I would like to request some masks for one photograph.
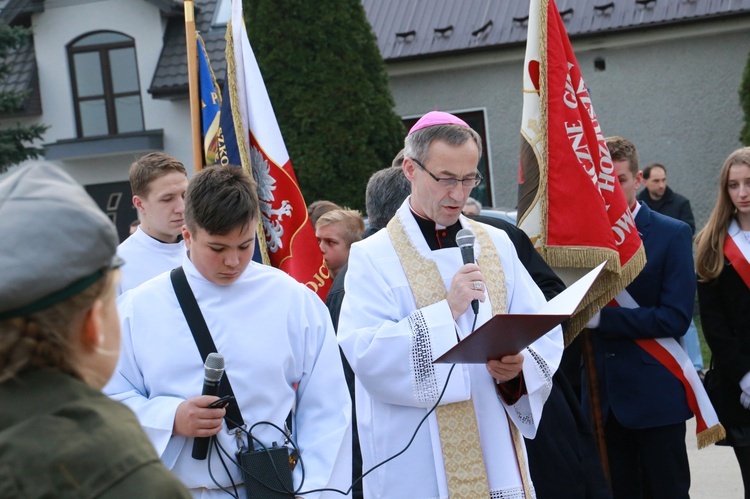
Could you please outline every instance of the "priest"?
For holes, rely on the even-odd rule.
[[[497,313],[535,313],[546,300],[521,263],[505,232],[464,218],[461,213],[468,196],[483,178],[476,168],[481,154],[481,137],[463,121],[451,114],[435,111],[423,116],[411,129],[405,141],[404,173],[411,184],[411,194],[385,229],[352,247],[338,332],[339,343],[357,378],[357,417],[365,471],[408,447],[406,451],[364,478],[364,497],[455,498],[535,497],[521,436],[534,437],[563,349],[561,329],[557,327],[518,354],[489,361],[486,365],[466,364],[455,365],[436,364],[432,361]],[[476,235],[474,250],[477,262],[464,264],[455,240],[460,229],[469,227]],[[428,415],[443,391],[438,408]],[[427,416],[426,421],[417,432],[420,421]],[[471,302],[477,300],[477,313]]]

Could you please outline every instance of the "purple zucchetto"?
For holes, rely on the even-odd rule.
[[[452,114],[440,111],[433,111],[426,114],[415,123],[408,133],[410,135],[419,130],[432,126],[453,124],[468,127],[470,126],[464,121]]]

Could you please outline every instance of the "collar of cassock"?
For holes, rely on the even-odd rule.
[[[147,236],[163,244],[176,244],[182,241],[183,237],[182,233],[178,234],[176,241],[170,242],[164,241],[160,239],[154,237],[146,233]]]
[[[433,251],[445,248],[457,247],[456,238],[457,233],[463,228],[459,221],[448,227],[444,227],[430,220],[421,217],[412,210],[410,210],[416,221],[429,247]]]

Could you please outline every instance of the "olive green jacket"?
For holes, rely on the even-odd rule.
[[[164,467],[133,413],[123,405],[113,401],[81,381],[55,370],[41,369],[25,372],[11,380],[0,384],[0,495],[5,498],[94,498],[191,498],[190,493],[169,470]]]

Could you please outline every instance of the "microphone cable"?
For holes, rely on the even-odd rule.
[[[371,472],[403,454],[412,444],[419,430],[426,420],[436,409],[443,397],[456,364],[452,364],[441,392],[436,402],[421,419],[405,447],[400,451],[377,464],[358,477],[346,491],[333,488],[323,488],[308,490],[301,490],[304,484],[305,473],[302,455],[292,438],[288,438],[289,442],[298,453],[300,457],[298,463],[301,467],[301,477],[300,486],[294,490],[282,490],[263,484],[267,488],[272,491],[285,494],[302,495],[317,492],[329,491],[345,495],[349,494],[355,485]],[[241,431],[247,434],[249,438],[258,443],[261,449],[267,453],[275,473],[280,482],[281,475],[271,457],[270,450],[265,444],[252,435],[251,429],[262,424],[269,425],[275,428],[286,437],[286,433],[274,423],[266,421],[256,422],[249,430],[237,426]],[[232,458],[216,439],[212,437],[215,446],[233,463],[249,476],[261,482],[261,480],[248,470],[242,467],[239,462]],[[214,484],[229,495],[237,497],[224,487],[218,484],[211,473],[209,460],[209,471]],[[235,491],[236,487],[232,481]]]
[[[235,494],[219,484],[213,475],[211,468],[211,452],[209,452],[208,461],[209,475],[216,486],[234,498],[239,499],[237,488],[221,455],[223,453],[229,461],[236,465],[246,474],[259,482],[271,491],[284,494],[301,495],[317,492],[335,492],[345,496],[351,492],[354,486],[373,471],[405,453],[414,441],[418,432],[426,420],[438,407],[447,389],[451,376],[456,364],[452,364],[449,371],[444,385],[436,402],[420,420],[408,442],[403,449],[372,467],[352,482],[351,486],[345,491],[333,488],[321,488],[303,491],[305,472],[302,455],[296,443],[287,432],[274,423],[267,421],[256,422],[247,430],[226,416],[226,419],[236,425],[238,429],[247,434],[250,443],[257,442],[262,450],[266,452],[277,479],[282,484],[281,474],[272,458],[269,447],[252,435],[252,431],[256,426],[264,424],[271,426],[279,431],[292,446],[299,456],[298,463],[301,468],[301,478],[299,487],[294,490],[282,489],[277,489],[261,482],[262,480],[246,469],[227,452],[215,436],[211,436],[211,442],[217,449],[217,454],[231,482]],[[474,316],[471,332],[474,332],[478,317],[478,311]]]
[[[346,492],[332,488],[322,488],[299,492],[295,492],[295,494],[299,493],[303,494],[327,491],[336,492],[345,495],[349,494],[352,490],[355,484],[362,481],[362,479],[376,469],[380,467],[406,452],[413,442],[417,434],[421,427],[427,419],[436,409],[439,405],[447,389],[451,376],[456,364],[451,365],[444,385],[436,402],[422,418],[416,427],[411,437],[405,447],[400,451],[372,467],[355,480]],[[470,334],[474,333],[478,317],[478,311],[475,312]],[[302,462],[302,457],[300,452],[299,463],[303,466],[302,471],[302,478],[299,489],[304,484],[304,466]]]
[[[208,460],[207,464],[209,475],[214,484],[220,489],[236,499],[239,499],[239,492],[230,472],[222,456],[222,452],[228,455],[218,440],[215,435],[210,437],[209,445]],[[211,466],[211,458],[212,452],[210,452],[212,446],[217,448],[217,454],[222,465],[230,481],[234,493],[233,493],[218,483],[218,482],[214,476]],[[230,457],[229,459],[234,462]]]

